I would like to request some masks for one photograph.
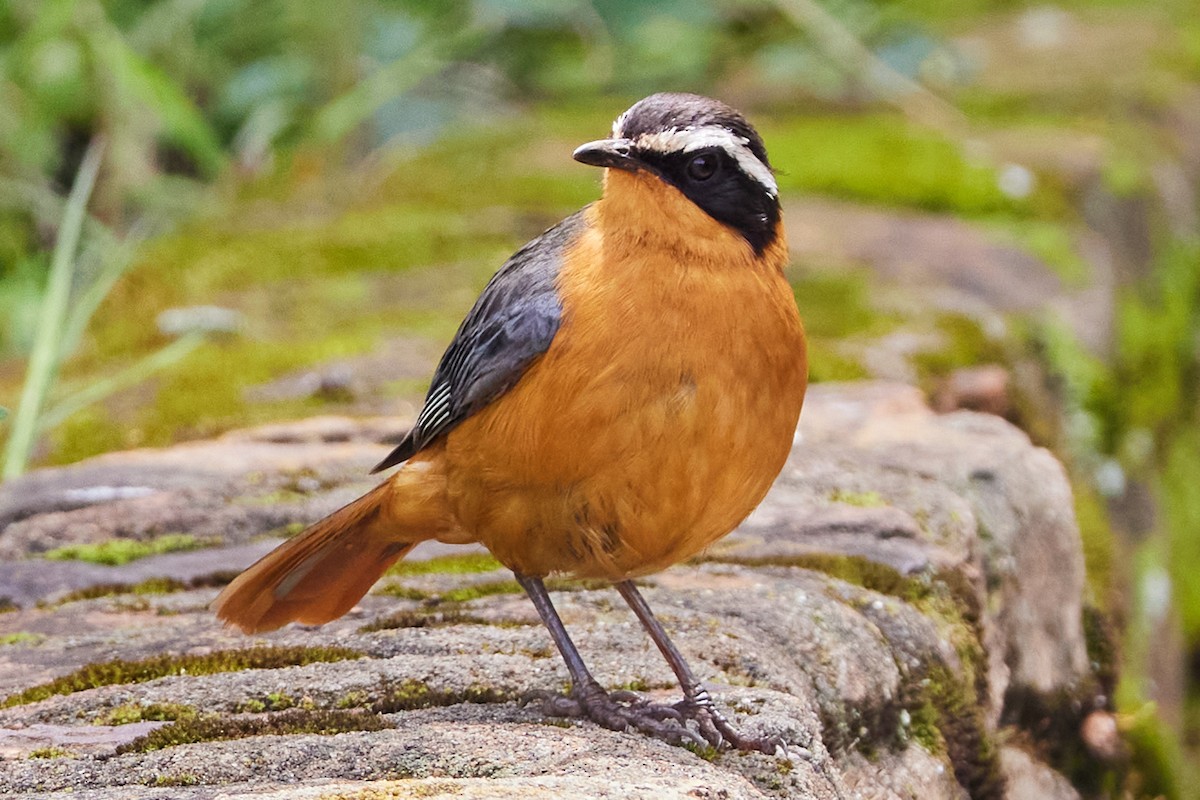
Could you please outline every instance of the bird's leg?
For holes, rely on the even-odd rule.
[[[624,731],[631,728],[676,745],[688,742],[700,745],[712,743],[707,738],[699,736],[682,724],[683,715],[670,706],[653,706],[631,692],[606,692],[592,676],[568,635],[541,579],[517,574],[516,579],[527,593],[560,652],[571,676],[572,686],[570,696],[554,695],[543,698],[542,712],[552,716],[584,717],[612,730]]]
[[[632,581],[626,580],[616,584],[617,589],[635,614],[675,673],[682,687],[684,700],[674,706],[683,717],[695,721],[705,741],[714,747],[729,745],[740,750],[752,750],[774,755],[780,748],[786,749],[785,743],[778,737],[749,737],[738,732],[716,708],[708,692],[695,677],[684,658],[669,638]]]

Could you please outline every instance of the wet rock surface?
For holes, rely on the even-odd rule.
[[[1077,796],[1066,779],[1019,742],[1032,741],[1005,715],[1007,698],[1033,694],[1067,697],[1078,707],[1096,703],[1082,623],[1083,566],[1068,484],[1057,462],[1006,421],[968,411],[935,416],[916,390],[893,383],[817,385],[809,397],[792,457],[768,499],[739,529],[698,560],[645,579],[643,593],[721,706],[747,732],[782,735],[789,754],[699,753],[585,723],[547,718],[525,700],[532,691],[561,691],[568,677],[549,638],[509,575],[465,548],[422,548],[413,558],[434,561],[387,577],[349,616],[316,630],[297,626],[249,638],[221,628],[206,609],[224,575],[246,565],[277,542],[275,536],[330,510],[372,484],[365,474],[403,427],[392,420],[322,419],[255,429],[165,450],[118,453],[66,468],[41,471],[0,488],[0,595],[20,607],[0,620],[0,724],[0,794],[94,798],[456,797],[975,798]],[[553,595],[566,624],[600,682],[671,702],[679,693],[668,668],[613,589],[568,580]],[[118,567],[38,558],[54,546],[189,533],[213,546],[141,559]],[[20,693],[90,664],[172,657],[213,661],[213,671],[169,668],[146,681],[92,679],[95,687],[40,698]],[[275,653],[321,652],[323,656],[233,669],[225,652],[264,647]],[[165,594],[144,582],[172,578]]]

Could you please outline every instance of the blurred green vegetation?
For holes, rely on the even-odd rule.
[[[89,544],[68,545],[47,551],[45,557],[52,560],[78,560],[92,563],[116,566],[125,564],[131,561],[153,555],[197,549],[205,544],[189,534],[165,534],[148,541],[120,539]]]
[[[1181,797],[1200,770],[1200,438],[1200,244],[1196,156],[1181,139],[1200,79],[1200,17],[1192,0],[1065,0],[1052,6],[1020,0],[667,0],[536,0],[346,0],[334,12],[301,0],[8,0],[0,5],[0,405],[14,409],[41,324],[56,245],[71,266],[66,311],[54,335],[33,463],[66,463],[120,447],[168,444],[274,418],[328,412],[395,413],[419,399],[434,358],[489,275],[517,245],[598,195],[597,175],[570,162],[571,148],[600,134],[633,98],[664,89],[715,93],[749,109],[769,145],[786,202],[815,194],[898,213],[951,215],[994,242],[1036,256],[1070,288],[1088,288],[1111,272],[1118,296],[1110,345],[1091,350],[1051,316],[1015,320],[1000,334],[969,314],[905,306],[901,289],[882,291],[864,265],[806,258],[790,271],[810,336],[813,380],[854,379],[878,373],[864,353],[889,336],[941,342],[906,354],[911,378],[927,389],[960,366],[1000,361],[1023,375],[1034,362],[1054,407],[1026,402],[1015,416],[1039,442],[1054,447],[1072,471],[1089,575],[1089,600],[1103,616],[1126,624],[1117,709],[1128,736],[1133,767],[1106,780],[1134,796]],[[1182,635],[1190,669],[1183,709],[1156,709],[1156,640],[1165,627]],[[377,386],[289,391],[290,381],[332,363],[370,363]],[[67,198],[89,150],[103,154],[77,244],[66,233]],[[1132,487],[1142,488],[1155,504],[1152,519],[1130,524],[1123,504]],[[1109,243],[1110,262],[1098,262],[1088,237]],[[15,417],[0,410],[0,436],[8,440]],[[393,365],[390,348],[426,354]],[[214,325],[198,306],[231,312]],[[162,314],[189,310],[181,329]]]
[[[851,116],[804,117],[761,126],[764,137],[773,143],[771,158],[781,171],[780,189],[816,192],[865,201],[936,211],[950,211],[973,217],[992,214],[1025,217],[1040,213],[1051,217],[1066,204],[1047,189],[1039,187],[1034,197],[1018,199],[1005,194],[998,183],[996,165],[984,159],[971,160],[960,144],[934,131],[908,123],[892,114],[863,114]]]

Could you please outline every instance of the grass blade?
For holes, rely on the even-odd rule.
[[[61,342],[74,271],[74,264],[87,207],[100,166],[104,146],[102,138],[93,139],[85,154],[69,195],[53,254],[50,275],[41,306],[40,318],[19,404],[14,415],[12,431],[6,448],[3,475],[7,479],[24,473],[38,430],[38,417],[60,362]]]
[[[138,384],[157,371],[178,362],[205,340],[203,333],[193,333],[179,339],[136,362],[120,372],[95,382],[61,400],[45,412],[38,421],[38,432],[51,429],[79,410],[120,390]]]
[[[134,254],[145,238],[146,226],[136,222],[133,228],[121,241],[112,236],[112,242],[105,245],[100,256],[101,268],[88,285],[79,292],[66,320],[60,350],[60,357],[64,359],[75,351],[95,311],[117,282],[127,271],[133,261]]]

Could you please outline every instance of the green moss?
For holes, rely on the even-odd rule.
[[[1174,37],[1166,36],[1156,55],[1163,68],[1185,77],[1189,77],[1194,81],[1200,80],[1200,23],[1193,14],[1186,13],[1174,18]]]
[[[296,701],[291,696],[281,692],[271,692],[266,695],[265,702],[267,708],[272,711],[279,711],[291,708],[296,705]]]
[[[496,627],[521,627],[538,624],[532,621],[518,620],[494,620],[466,612],[456,607],[443,607],[439,604],[432,608],[427,608],[412,610],[401,610],[375,620],[359,628],[359,633],[370,633],[386,630],[412,628],[431,628],[458,625],[486,625]]]
[[[1152,166],[1146,153],[1137,153],[1127,147],[1114,147],[1109,150],[1102,166],[1101,176],[1104,187],[1113,197],[1132,199],[1145,195],[1153,189]]]
[[[263,494],[237,498],[235,502],[239,505],[250,506],[271,506],[303,502],[311,495],[292,489],[282,489]],[[301,531],[305,526],[301,523],[290,523],[277,530],[285,531],[298,524]]]
[[[33,759],[51,759],[69,757],[73,755],[69,750],[54,746],[39,748],[34,750],[29,753],[28,758]]]
[[[374,590],[374,593],[432,604],[463,604],[486,597],[508,594],[523,594],[525,590],[514,580],[479,582],[437,593],[406,586],[397,581],[390,582]],[[608,588],[612,585],[606,581],[551,578],[546,581],[546,588],[553,592],[590,591]]]
[[[364,690],[354,690],[340,697],[335,701],[334,706],[339,709],[358,708],[365,707],[371,700],[369,693]]]
[[[870,301],[870,277],[865,271],[854,269],[836,270],[796,268],[792,276],[792,284],[808,338],[810,382],[858,380],[869,376],[865,366],[851,354],[854,340],[880,336],[894,329],[901,321],[897,316],[874,309]]]
[[[999,769],[998,752],[986,716],[987,686],[978,680],[978,669],[970,665],[983,661],[982,650],[969,624],[958,619],[948,624],[948,634],[957,650],[961,650],[963,638],[978,652],[962,658],[964,669],[958,671],[939,661],[905,664],[899,695],[895,697],[873,699],[847,707],[822,704],[819,710],[823,728],[823,740],[831,750],[854,749],[873,759],[881,749],[902,749],[914,741],[933,755],[945,755],[953,767],[956,779],[967,791],[970,797],[982,800],[1000,800],[1004,795],[1004,781]]]
[[[889,567],[855,556],[815,554],[757,559],[728,559],[753,566],[789,566],[819,571],[843,581],[906,601],[938,624],[942,635],[958,654],[958,672],[939,662],[908,665],[899,698],[872,698],[861,705],[820,707],[824,743],[833,750],[854,748],[872,758],[880,748],[902,747],[912,739],[932,753],[946,753],[955,769],[956,777],[975,799],[999,800],[1003,795],[1003,782],[999,769],[997,748],[990,734],[984,710],[988,691],[986,657],[979,642],[979,600],[965,578],[952,571],[906,576]],[[872,596],[864,593],[860,601],[867,606]]]
[[[867,271],[857,269],[835,270],[818,270],[805,267],[794,271],[791,282],[799,309],[803,318],[806,333],[811,339],[837,341],[853,336],[877,336],[892,330],[900,321],[897,317],[878,311],[870,303],[871,277]]]
[[[1079,526],[1087,579],[1087,591],[1091,602],[1106,610],[1112,610],[1119,601],[1119,543],[1111,525],[1104,500],[1088,481],[1072,481],[1075,515]]]
[[[349,212],[339,217],[304,220],[294,224],[271,224],[255,228],[203,221],[197,228],[153,243],[142,260],[115,289],[97,314],[96,355],[103,358],[146,349],[156,343],[157,333],[141,319],[118,318],[120,303],[156,310],[207,301],[223,292],[247,292],[246,304],[268,303],[270,299],[257,293],[274,294],[275,311],[309,299],[315,290],[326,293],[327,307],[311,306],[309,316],[286,321],[292,333],[312,333],[321,321],[328,322],[331,307],[371,309],[372,282],[363,273],[374,271],[402,272],[418,265],[461,262],[483,258],[514,244],[511,234],[490,229],[464,210],[432,208],[415,202]],[[347,326],[356,327],[358,321],[346,318]]]
[[[117,726],[146,721],[176,721],[194,718],[198,713],[197,709],[190,705],[171,703],[158,703],[144,704],[133,702],[113,707],[94,720],[95,725]]]
[[[1120,298],[1117,320],[1117,341],[1111,391],[1099,410],[1122,435],[1141,431],[1153,433],[1164,439],[1170,438],[1178,429],[1194,427],[1197,392],[1194,377],[1200,365],[1194,342],[1200,322],[1197,310],[1200,306],[1200,243],[1186,244],[1181,243],[1165,251],[1155,262],[1153,279],[1137,291],[1129,290]]]
[[[847,198],[940,211],[953,211],[971,215],[993,214],[999,212],[1028,215],[1042,208],[1048,201],[1038,191],[1028,200],[1013,200],[999,191],[996,168],[968,159],[959,144],[898,115],[870,114],[856,116],[806,117],[779,122],[766,121],[758,126],[766,141],[770,142],[772,163],[779,169],[779,184],[782,191],[818,192]]]
[[[721,752],[717,748],[710,745],[703,745],[689,741],[685,741],[682,745],[684,749],[687,749],[705,761],[710,762],[715,762],[718,758]]]
[[[273,714],[245,717],[230,717],[208,714],[166,725],[117,748],[117,754],[146,752],[189,743],[238,739],[255,736],[312,734],[331,735],[354,731],[376,731],[395,727],[377,714],[360,711],[293,709]]]
[[[114,418],[104,406],[94,406],[82,410],[72,415],[49,434],[52,444],[46,463],[70,463],[103,453],[136,447],[141,444],[140,434],[125,421]]]
[[[391,581],[371,589],[372,594],[388,596],[400,599],[418,601],[434,600],[434,596],[429,592],[406,586],[397,581]]]
[[[409,679],[398,683],[385,683],[369,707],[376,713],[393,713],[424,708],[454,705],[464,703],[484,704],[513,702],[520,698],[511,693],[491,687],[479,685],[469,686],[462,690],[450,690],[431,687],[423,682]]]
[[[870,374],[866,367],[857,359],[839,352],[835,349],[827,349],[828,342],[810,340],[808,353],[809,361],[809,383],[862,380],[869,378]]]
[[[308,526],[302,522],[291,522],[277,530],[277,535],[283,538],[292,538],[305,530]]]
[[[201,583],[190,581],[186,582],[168,577],[155,577],[133,584],[129,588],[129,593],[137,595],[156,595],[169,594],[193,588],[197,588]],[[202,585],[212,585],[206,583]]]
[[[954,770],[956,779],[973,800],[1002,800],[1006,796],[1004,777],[1000,770],[998,749],[989,731],[983,705],[973,686],[954,675],[948,668],[935,665],[927,670],[919,685],[918,700],[910,708],[910,715],[916,712],[927,716],[939,733]]]
[[[401,197],[417,206],[475,210],[500,206],[537,210],[556,219],[597,198],[599,194],[598,177],[594,172],[579,169],[569,158],[569,153],[586,137],[594,138],[595,128],[579,125],[578,119],[557,127],[561,141],[548,141],[542,120],[555,115],[556,110],[538,110],[535,115],[518,120],[501,132],[493,128],[449,136],[414,157],[382,183],[379,195],[384,198]],[[463,192],[465,175],[470,175],[473,185],[487,185],[487,192]],[[530,157],[535,157],[546,166],[536,170],[529,169]],[[557,154],[551,161],[544,158],[547,151]]]
[[[202,548],[212,542],[204,542],[189,534],[176,533],[162,535],[147,541],[127,539],[115,539],[94,544],[80,544],[63,546],[46,552],[43,557],[52,560],[77,560],[92,563],[117,566],[148,556]]]
[[[437,557],[425,560],[400,561],[388,569],[385,575],[392,576],[411,576],[433,574],[466,574],[487,572],[503,569],[502,565],[489,554],[483,553],[472,553],[466,555]]]
[[[911,364],[915,368],[920,384],[927,392],[932,393],[946,376],[960,368],[985,364],[1009,364],[1012,360],[1006,342],[990,337],[976,320],[965,315],[955,314],[941,314],[935,318],[934,328],[944,344],[934,349],[918,352],[911,357]]]
[[[44,640],[44,635],[30,632],[19,631],[14,633],[0,634],[0,646],[13,645],[36,645]]]
[[[545,580],[545,586],[549,592],[584,592],[608,590],[613,588],[613,584],[609,580],[597,579],[556,578],[552,577]],[[639,586],[646,586],[645,582],[635,579],[634,583]]]
[[[171,578],[162,577],[149,579],[135,584],[121,583],[107,583],[97,584],[72,591],[55,600],[53,605],[61,605],[74,602],[123,595],[163,595],[187,590],[191,588],[198,588],[190,583]]]
[[[163,371],[158,379],[152,402],[138,416],[135,423],[145,444],[156,446],[168,444],[183,438],[213,436],[236,425],[272,421],[284,415],[307,416],[322,408],[322,402],[306,398],[253,405],[246,398],[251,387],[308,365],[357,355],[370,351],[379,341],[378,333],[353,328],[368,327],[367,320],[359,319],[351,326],[332,328],[317,340],[301,338],[291,341],[257,341],[241,340],[201,345],[175,367]]]
[[[497,581],[477,583],[450,590],[439,595],[444,601],[452,603],[465,603],[485,597],[507,594],[523,594],[525,590],[514,580]]]
[[[148,784],[157,787],[178,787],[198,785],[202,782],[196,774],[184,773],[159,774]]]
[[[883,594],[902,598],[911,601],[928,597],[931,591],[929,582],[915,577],[906,577],[891,567],[859,556],[818,553],[758,558],[731,558],[723,556],[705,556],[695,560],[691,563],[734,563],[752,567],[771,566],[794,567],[823,573],[839,580]]]
[[[262,298],[262,303],[300,306],[293,311],[281,309],[275,313],[285,318],[254,337],[229,337],[204,343],[175,364],[161,370],[153,381],[139,391],[132,407],[114,418],[102,407],[88,408],[72,416],[53,432],[52,463],[66,463],[108,450],[136,446],[164,446],[184,439],[213,436],[234,427],[274,421],[282,417],[309,416],[341,405],[337,397],[317,396],[255,401],[252,388],[314,364],[361,355],[373,351],[389,331],[401,329],[411,334],[446,336],[454,329],[449,315],[437,310],[408,312],[395,308],[348,306],[302,282],[277,292],[292,302]],[[90,372],[81,372],[66,379],[67,386],[82,385],[96,379]],[[160,345],[156,339],[141,347],[148,351]],[[295,299],[299,287],[303,287],[305,298]]]
[[[1162,798],[1166,800],[1180,800],[1191,795],[1183,786],[1181,765],[1185,760],[1177,738],[1152,705],[1131,716],[1123,731],[1124,741],[1131,751],[1130,760],[1133,767],[1128,796]]]
[[[1168,566],[1172,579],[1176,603],[1182,618],[1183,628],[1193,646],[1200,641],[1200,587],[1195,577],[1200,571],[1200,536],[1196,535],[1200,527],[1200,493],[1196,489],[1196,476],[1200,474],[1200,419],[1195,426],[1179,434],[1167,447],[1166,462],[1163,472],[1161,496],[1168,530],[1170,558]]]
[[[938,725],[940,716],[932,701],[926,701],[908,710],[908,723],[905,729],[905,734],[928,752],[934,755],[946,753],[946,744]]]
[[[321,662],[331,662],[364,657],[361,652],[341,647],[276,647],[264,646],[237,650],[222,650],[202,655],[161,655],[135,661],[117,660],[90,664],[47,683],[34,686],[5,698],[0,707],[8,707],[40,701],[55,695],[64,695],[106,685],[140,683],[167,676],[184,675],[194,676],[253,669],[270,669]]]
[[[958,660],[953,668],[941,660],[918,664],[906,669],[900,695],[882,717],[895,737],[890,741],[903,745],[907,738],[915,739],[931,752],[945,752],[954,769],[956,779],[975,800],[1001,800],[1005,794],[1005,782],[999,766],[999,754],[985,710],[989,703],[988,660],[982,645],[982,599],[968,577],[957,571],[943,570],[907,578],[898,588],[900,596],[939,626],[941,637],[955,650]]]
[[[566,729],[574,727],[575,723],[568,719],[556,717],[545,717],[537,719],[536,724]]]
[[[241,713],[260,713],[268,711],[283,711],[294,707],[298,704],[293,697],[285,693],[279,692],[271,692],[260,698],[249,698],[239,703],[236,710]]]
[[[839,503],[861,507],[879,507],[887,505],[887,501],[877,492],[873,491],[858,492],[840,489],[836,489],[830,493],[830,500]]]
[[[377,594],[388,595],[406,600],[423,600],[433,602],[464,603],[496,595],[519,595],[524,591],[516,581],[486,581],[435,594],[417,589],[411,589],[395,582],[388,584],[377,590]]]

